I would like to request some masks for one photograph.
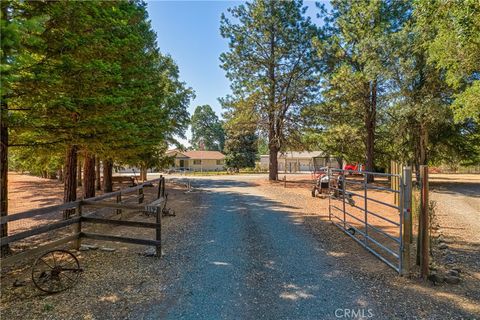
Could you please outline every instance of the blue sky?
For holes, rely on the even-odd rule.
[[[210,104],[219,117],[222,111],[218,99],[230,93],[229,82],[220,66],[219,58],[220,54],[228,49],[228,42],[221,37],[219,30],[221,13],[227,11],[227,8],[240,4],[240,1],[148,1],[148,10],[153,28],[157,34],[157,41],[162,53],[171,55],[179,67],[181,79],[195,90],[196,96],[189,108],[191,114],[197,105]],[[305,5],[309,7],[309,15],[313,18],[316,12],[314,1],[305,1]],[[190,132],[186,134],[190,139]]]

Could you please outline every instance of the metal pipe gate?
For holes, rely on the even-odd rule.
[[[404,167],[403,175],[360,171],[351,171],[340,169],[328,169],[329,181],[329,217],[330,221],[361,245],[378,258],[401,274],[408,274],[410,255],[411,191],[411,168]],[[373,176],[376,183],[368,183],[368,176]]]

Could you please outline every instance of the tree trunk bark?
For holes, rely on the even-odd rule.
[[[77,186],[82,186],[82,162],[79,156],[77,156]]]
[[[57,179],[61,182],[65,181],[64,180],[63,170],[64,171],[63,165],[62,167],[58,169],[57,174]]]
[[[72,145],[67,149],[65,165],[64,184],[64,203],[72,202],[76,200],[77,182],[77,153],[78,149],[76,145]],[[66,219],[75,213],[75,209],[64,210],[64,218]]]
[[[269,94],[268,118],[269,132],[269,180],[274,181],[278,180],[278,152],[279,148],[278,141],[279,138],[276,134],[276,130],[275,126],[276,122],[275,114],[276,110],[275,98],[276,94],[276,86],[275,63],[275,53],[276,49],[275,38],[275,31],[274,26],[272,23],[270,33],[270,59],[268,69],[268,75],[270,83]],[[273,10],[273,1],[270,4],[272,12]]]
[[[343,169],[343,158],[341,157],[340,157],[336,158],[336,159],[339,165],[339,169]]]
[[[7,216],[8,212],[8,126],[7,122],[8,104],[5,96],[2,95],[0,103],[0,217]],[[4,20],[8,28],[11,18],[9,13],[11,6],[9,5],[2,5],[2,24]],[[7,64],[11,53],[10,46],[7,45],[5,49],[2,44],[3,51],[1,62],[3,64]],[[6,223],[0,226],[0,237],[4,237],[8,235],[8,224]],[[0,247],[0,257],[10,253],[10,246],[7,244]],[[4,93],[3,89],[1,93]]]
[[[143,167],[141,167],[140,170],[140,179],[143,181],[141,182],[145,182],[147,179],[147,169]]]
[[[278,180],[278,157],[277,159],[278,153],[278,148],[275,146],[270,146],[269,151],[269,180],[275,181]]]
[[[366,140],[365,144],[366,150],[366,171],[374,172],[375,169],[374,164],[374,159],[375,151],[374,153],[375,137],[376,118],[377,98],[377,82],[375,79],[369,86],[369,97],[366,110],[365,117]],[[367,182],[370,183],[374,181],[374,175],[367,175]]]
[[[96,157],[95,160],[95,172],[96,190],[101,190],[101,180],[100,165],[100,161],[99,157]]]
[[[420,185],[420,165],[428,165],[428,131],[426,126],[422,121],[419,126],[419,130],[418,135],[416,138],[415,157],[415,173],[417,185]]]
[[[104,193],[112,192],[113,190],[112,182],[113,162],[110,160],[105,159],[103,162],[103,189]]]
[[[0,216],[2,217],[8,215],[8,128],[6,119],[7,113],[7,105],[2,98],[0,114],[0,171]],[[6,223],[1,225],[0,230],[0,237],[4,237],[8,236],[8,224]],[[4,256],[11,252],[8,244],[6,244],[1,246],[0,251],[0,256]]]
[[[88,152],[85,152],[84,161],[83,174],[84,178],[83,185],[83,193],[84,199],[94,197],[95,195],[95,159],[94,155]]]

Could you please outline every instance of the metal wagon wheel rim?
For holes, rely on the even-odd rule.
[[[32,267],[32,280],[37,288],[47,293],[57,293],[65,290],[73,286],[78,280],[81,270],[80,265],[78,260],[74,254],[67,250],[51,250],[36,259]]]

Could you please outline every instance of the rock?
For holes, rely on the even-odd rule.
[[[441,275],[434,273],[432,273],[426,278],[430,281],[435,285],[438,283],[440,283],[444,282],[444,277],[441,276]]]
[[[155,247],[149,247],[142,253],[138,253],[141,255],[148,257],[155,257],[156,255],[156,251]],[[161,249],[161,253],[162,257],[164,255],[164,251],[162,250]]]
[[[26,285],[26,281],[23,281],[16,279],[13,284],[13,287],[21,287]]]
[[[455,264],[456,262],[455,258],[452,256],[451,256],[449,251],[447,250],[445,250],[445,254],[446,256],[445,260],[446,264]]]
[[[105,247],[101,247],[100,250],[102,251],[109,252],[113,252],[117,250],[114,248]]]
[[[456,270],[452,269],[450,270],[446,273],[450,276],[459,277],[459,272]]]
[[[459,267],[455,267],[455,268],[450,269],[453,270],[459,273],[461,273],[462,272],[460,268]]]
[[[81,245],[79,249],[79,251],[86,251],[90,250],[90,248],[84,245]]]
[[[438,247],[440,250],[444,250],[448,248],[447,244],[444,242],[440,242]]]
[[[460,282],[460,278],[456,276],[453,276],[449,275],[445,277],[444,281],[449,284],[458,284]]]
[[[156,249],[153,247],[149,247],[144,251],[143,255],[148,257],[152,257],[156,255]]]
[[[90,250],[97,250],[99,247],[97,245],[83,244],[85,245],[81,245],[89,249]]]

